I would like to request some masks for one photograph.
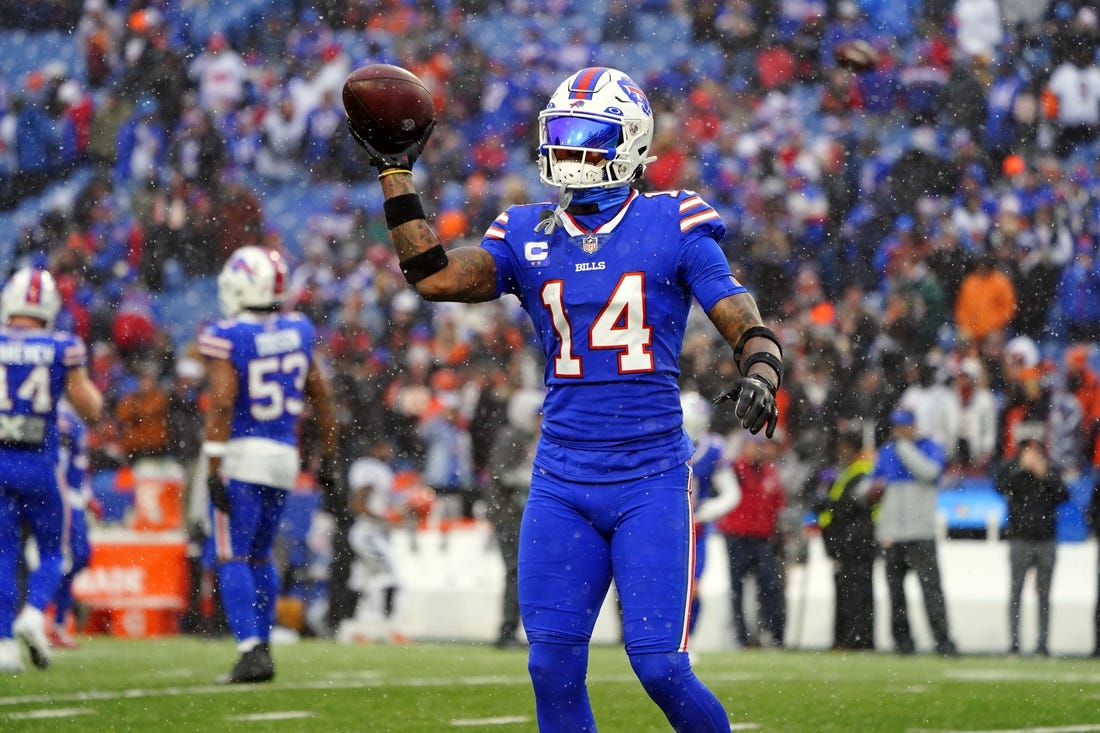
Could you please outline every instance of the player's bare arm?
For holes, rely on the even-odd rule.
[[[479,302],[493,299],[496,294],[495,289],[496,267],[492,256],[480,247],[458,247],[447,252],[445,266],[413,284],[418,293],[427,300],[444,301]],[[425,219],[419,218],[398,225],[389,231],[400,261],[407,262],[440,246],[437,236]],[[381,179],[383,194],[387,200],[406,195],[416,195],[411,174],[395,173]]]
[[[85,367],[69,369],[65,383],[65,392],[68,399],[82,419],[89,423],[95,423],[101,417],[103,409],[103,397],[99,390],[91,380]]]
[[[232,415],[237,393],[237,374],[232,362],[226,359],[207,359],[209,404],[205,424],[205,442],[217,444],[226,442],[230,436]],[[221,456],[208,453],[210,476],[216,476],[221,463]]]
[[[764,325],[755,301],[749,293],[739,293],[720,300],[710,311],[709,317],[731,348],[735,348],[747,331],[752,327]],[[745,376],[760,374],[777,386],[780,381],[781,376],[773,366],[763,362],[757,362],[748,367],[747,372],[743,367],[746,357],[757,352],[767,352],[780,359],[781,355],[778,346],[767,337],[753,336],[746,340],[742,347],[741,362],[737,365]]]
[[[772,437],[778,422],[778,412],[775,399],[776,392],[782,381],[782,352],[777,338],[771,330],[764,326],[754,299],[746,292],[725,297],[714,305],[708,315],[719,331],[733,349],[738,368],[743,376],[726,386],[714,400],[716,404],[727,401],[733,402],[735,414],[745,428],[754,434],[765,428],[766,437]]]
[[[322,455],[333,460],[337,455],[339,430],[333,400],[331,385],[320,369],[315,363],[310,365],[307,375],[305,386],[305,394],[310,401],[314,409],[319,428]]]
[[[406,71],[385,65],[374,65],[356,70],[349,76],[344,88],[345,110],[348,114],[348,130],[354,140],[366,153],[370,164],[377,170],[384,197],[384,215],[406,280],[428,301],[481,302],[495,298],[496,267],[491,255],[477,247],[463,247],[445,250],[427,221],[411,175],[413,166],[431,135],[436,123],[430,93],[420,81]],[[348,99],[358,100],[349,108]]]

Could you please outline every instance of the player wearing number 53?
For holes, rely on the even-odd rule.
[[[293,487],[300,465],[298,433],[307,400],[317,418],[322,445],[322,487],[328,491],[341,472],[336,465],[337,430],[329,385],[315,359],[315,327],[303,314],[279,312],[287,280],[287,264],[277,252],[249,245],[233,252],[218,277],[219,304],[225,318],[205,327],[199,338],[199,348],[208,361],[209,405],[203,446],[211,508],[211,521],[223,606],[240,655],[230,673],[217,681],[225,683],[266,682],[275,676],[268,640],[274,621],[280,579],[270,555],[288,491]]]
[[[47,271],[29,268],[16,271],[0,291],[0,492],[0,673],[18,673],[25,668],[16,637],[26,643],[34,666],[45,670],[51,661],[43,611],[52,600],[63,578],[63,557],[68,539],[69,510],[56,470],[60,438],[57,417],[59,400],[65,395],[81,418],[93,423],[101,415],[103,398],[86,371],[86,347],[76,335],[51,330],[61,307],[61,297],[53,277]],[[23,552],[22,524],[27,523],[38,547],[39,565],[27,576],[25,603],[16,618],[20,584],[18,565]]]
[[[677,731],[729,731],[724,707],[692,672],[687,653],[693,558],[691,478],[693,445],[685,433],[677,383],[679,355],[692,299],[696,298],[735,353],[742,376],[715,398],[731,401],[744,428],[772,435],[777,417],[774,395],[782,376],[781,350],[774,334],[763,325],[754,299],[733,277],[719,243],[727,230],[716,211],[690,190],[642,193],[633,186],[652,160],[653,114],[644,92],[622,71],[598,66],[573,73],[557,89],[538,118],[540,179],[558,190],[557,204],[514,205],[495,219],[479,245],[444,251],[426,220],[409,171],[432,129],[397,154],[390,140],[373,139],[350,118],[351,131],[379,172],[388,227],[406,279],[428,300],[474,302],[515,295],[533,321],[546,358],[544,420],[520,534],[519,589],[522,622],[530,644],[528,661],[540,731],[594,731],[595,723],[585,684],[589,643],[597,615],[613,579],[622,602],[624,642],[632,667],[645,689]]]

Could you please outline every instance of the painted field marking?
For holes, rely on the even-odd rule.
[[[311,711],[274,711],[272,712],[227,716],[226,719],[231,721],[248,722],[261,722],[305,719],[315,717],[315,713]]]
[[[4,717],[13,720],[26,720],[49,719],[73,717],[94,713],[95,711],[90,708],[50,708],[20,712],[8,713]]]
[[[530,722],[530,718],[525,716],[499,716],[499,717],[472,719],[454,719],[450,721],[450,725],[454,727],[497,726],[521,724]]]
[[[945,731],[934,729],[925,729],[918,727],[909,730],[909,733],[1097,733],[1100,729],[1100,724],[1090,724],[1086,725],[1060,725],[1036,727],[1000,727],[986,731]]]
[[[889,685],[883,687],[883,691],[892,694],[926,694],[930,689],[924,684],[917,683],[908,685]]]
[[[947,678],[975,682],[1034,681],[1069,683],[1087,683],[1096,684],[1100,683],[1100,673],[1059,672],[1043,669],[1029,670],[971,669],[948,671],[943,675]]]
[[[731,731],[738,731],[759,730],[760,727],[759,724],[753,723],[736,723],[731,725]]]
[[[215,685],[169,686],[162,688],[137,688],[113,691],[107,690],[87,691],[59,694],[40,694],[4,697],[0,697],[0,707],[35,704],[53,704],[67,702],[84,702],[183,696],[260,693],[274,691],[319,691],[341,689],[360,689],[386,687],[425,687],[454,685],[477,686],[500,685],[525,685],[530,683],[529,676],[488,676],[465,678],[443,678],[407,680],[384,680],[373,682],[362,680],[330,680],[296,683],[272,683],[265,685]]]

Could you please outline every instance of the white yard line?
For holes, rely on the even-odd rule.
[[[91,714],[95,712],[92,708],[49,708],[47,709],[31,710],[6,714],[4,717],[11,720],[26,720],[49,719],[75,717],[81,715]]]
[[[1100,672],[1083,673],[1079,672],[1060,672],[1048,669],[1019,670],[987,668],[945,671],[944,678],[973,682],[1035,681],[1068,683],[1100,683]]]
[[[271,711],[273,712],[227,716],[226,719],[231,721],[248,722],[262,722],[305,719],[315,717],[315,713],[311,711]]]
[[[215,685],[171,686],[160,688],[138,688],[119,690],[84,691],[71,693],[46,694],[0,697],[0,707],[5,707],[34,704],[52,704],[70,702],[110,701],[114,700],[203,695],[254,693],[272,691],[318,690],[337,689],[362,689],[376,687],[436,687],[452,685],[474,686],[525,685],[531,683],[528,676],[487,676],[452,678],[424,678],[409,680],[325,680],[313,682],[289,683],[273,683],[262,685]]]
[[[525,716],[499,716],[499,717],[472,719],[455,719],[450,721],[451,727],[500,726],[522,724],[530,722],[530,718]]]
[[[1000,727],[986,731],[949,731],[934,729],[925,729],[925,727],[912,727],[908,733],[1097,733],[1100,729],[1100,724],[1094,723],[1083,725],[1061,725],[1034,727]]]

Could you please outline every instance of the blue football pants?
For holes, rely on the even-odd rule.
[[[19,600],[18,567],[23,552],[22,523],[26,521],[38,547],[39,566],[28,575],[25,602],[44,611],[61,583],[64,548],[68,540],[68,510],[64,492],[60,489],[52,462],[35,468],[24,462],[16,468],[3,466],[0,487],[0,638],[10,638]]]
[[[280,581],[271,554],[285,504],[287,490],[231,480],[226,484],[230,502],[229,515],[212,508],[212,522],[221,594],[227,622],[237,642],[252,638],[267,641],[274,623],[276,603],[280,586]]]
[[[622,602],[623,639],[632,667],[646,690],[677,731],[704,733],[730,731],[728,716],[719,701],[693,674],[687,657],[688,621],[695,549],[689,487],[690,467],[685,465],[656,475],[619,484],[573,484],[536,468],[521,526],[519,560],[519,597],[524,628],[531,645],[528,665],[534,688],[539,729],[542,733],[596,731],[586,686],[588,646],[599,612],[613,579]]]

